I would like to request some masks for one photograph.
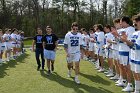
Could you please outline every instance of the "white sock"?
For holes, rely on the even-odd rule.
[[[140,81],[135,80],[135,91],[138,92],[140,91]]]

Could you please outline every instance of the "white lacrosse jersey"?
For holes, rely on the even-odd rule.
[[[67,44],[68,46],[68,53],[80,53],[80,47],[82,44],[82,37],[81,33],[72,34],[74,33],[71,32],[69,32],[65,35],[64,44]]]

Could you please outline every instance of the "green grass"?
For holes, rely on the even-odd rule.
[[[24,40],[24,45],[32,45],[32,43],[33,39],[26,39],[28,40]]]
[[[123,88],[116,87],[114,81],[109,80],[103,73],[99,73],[95,70],[93,65],[87,61],[81,61],[80,66],[80,74],[79,78],[82,84],[78,85],[73,81],[74,77],[74,71],[72,74],[73,77],[72,78],[68,78],[67,75],[67,69],[66,65],[65,54],[63,50],[58,50],[57,53],[55,65],[55,72],[54,72],[49,76],[46,75],[46,71],[36,71],[37,66],[36,63],[35,59],[34,54],[29,51],[24,55],[23,55],[16,60],[18,61],[13,61],[3,64],[4,65],[0,67],[0,93],[122,93],[121,90]]]

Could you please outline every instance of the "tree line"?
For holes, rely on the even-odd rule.
[[[91,27],[96,23],[105,24],[112,24],[112,20],[115,18],[120,17],[124,15],[132,16],[140,12],[140,7],[139,9],[140,4],[140,0],[110,0],[111,2],[110,4],[108,0],[0,0],[0,27],[1,29],[8,28],[16,28],[24,31],[25,32],[25,36],[34,36],[36,33],[36,29],[37,27],[41,27],[45,34],[45,28],[48,24],[52,27],[54,32],[60,37],[64,37],[64,36],[70,29],[71,24],[73,21],[77,21],[80,25],[80,27],[83,27],[88,29]]]

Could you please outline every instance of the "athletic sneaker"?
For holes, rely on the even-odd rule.
[[[94,62],[97,60],[93,59],[90,61]]]
[[[101,68],[99,67],[95,67],[95,70],[99,70]]]
[[[6,61],[9,62],[10,61],[7,57]]]
[[[117,84],[121,82],[121,79],[118,79],[115,83]]]
[[[113,77],[115,75],[112,73],[110,73],[105,76],[109,77]]]
[[[125,87],[126,86],[126,82],[127,81],[123,80],[119,83],[114,85],[121,87]]]
[[[104,74],[109,74],[110,72],[110,70],[106,70],[108,71],[104,72]]]
[[[80,83],[79,79],[75,77],[75,81],[77,84],[81,84]]]
[[[132,92],[133,91],[133,87],[132,84],[128,84],[124,89],[121,90],[124,92]]]
[[[119,75],[116,74],[115,76],[110,78],[110,80],[118,80],[119,79]]]
[[[97,71],[99,72],[103,72],[104,70],[104,68],[101,68]]]

